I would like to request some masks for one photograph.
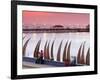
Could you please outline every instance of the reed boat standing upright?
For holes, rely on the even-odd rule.
[[[67,64],[70,65],[71,63],[70,52],[71,48],[70,50],[71,46],[71,40],[68,46],[67,55]]]
[[[50,40],[47,46],[47,55],[46,53],[47,57],[46,55],[47,58],[45,59],[50,60],[49,50]]]
[[[37,44],[36,46],[33,54],[34,58],[37,58],[38,56],[38,54],[41,42],[41,39],[40,39]]]
[[[67,49],[68,41],[67,41],[64,48],[63,53],[63,63],[67,58],[67,54],[66,56]]]
[[[80,64],[85,64],[85,58],[84,55],[86,54],[84,54],[85,42],[84,42],[82,50],[81,59]]]
[[[25,35],[22,39],[24,40],[26,36]]]
[[[80,63],[81,59],[81,55],[82,43],[81,44],[78,51],[77,58],[77,64],[80,64],[81,62]]]
[[[31,38],[29,38],[25,43],[23,47],[23,57],[24,57],[26,52],[26,48],[28,44],[28,43]]]
[[[51,46],[51,60],[54,60],[53,52],[54,44],[54,39]]]
[[[47,59],[47,56],[46,58],[47,54],[47,40],[44,47],[44,59]]]
[[[90,49],[89,47],[87,52],[86,59],[86,65],[90,65]]]
[[[60,60],[61,48],[62,43],[63,39],[60,43],[59,47],[58,48],[57,57],[57,61],[61,61]]]

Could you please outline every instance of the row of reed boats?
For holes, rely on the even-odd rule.
[[[86,55],[85,57],[85,50],[84,52],[85,47],[85,43],[87,42],[82,42],[78,50],[77,49],[76,63],[76,64],[89,65],[90,65],[90,48],[88,48]],[[50,41],[46,41],[44,47],[43,53],[44,55],[43,56],[44,60],[54,60],[54,54],[53,56],[54,53],[53,52],[55,40],[54,40],[51,45],[51,48],[50,45]],[[70,66],[71,62],[71,56],[70,49],[71,51],[70,47],[71,48],[72,41],[66,41],[66,43],[64,47],[62,59],[64,63],[66,60],[68,65],[69,64]],[[41,38],[37,43],[35,49],[33,53],[33,58],[38,58],[38,53],[40,48],[41,42]],[[57,51],[57,56],[56,61],[59,62],[61,61],[61,56],[60,58],[61,54],[61,50],[63,39],[60,43],[60,44]],[[31,38],[29,38],[29,40],[28,38],[23,46],[23,57],[25,57],[26,50],[28,43],[29,42]],[[24,39],[26,37],[23,37],[23,41]],[[51,50],[50,52],[48,51]]]

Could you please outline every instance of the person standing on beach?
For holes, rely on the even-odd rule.
[[[43,64],[43,50],[41,50],[40,55],[41,64]]]

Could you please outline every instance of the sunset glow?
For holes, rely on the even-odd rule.
[[[23,25],[27,26],[37,24],[44,24],[51,25],[55,24],[59,25],[57,24],[64,25],[88,25],[90,22],[89,18],[90,20],[90,18],[89,14],[85,13],[71,13],[65,12],[67,13],[55,12],[41,12],[27,11],[23,11],[22,15]]]

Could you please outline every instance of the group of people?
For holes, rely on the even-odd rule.
[[[43,51],[42,49],[39,53],[38,51],[38,56],[36,60],[36,63],[39,64],[44,64],[43,56],[44,54],[43,55]],[[76,59],[77,58],[73,57],[73,61],[67,60],[68,59],[64,60],[64,65],[66,66],[70,66],[72,63],[72,65],[76,65]],[[52,58],[51,60],[53,60]]]

